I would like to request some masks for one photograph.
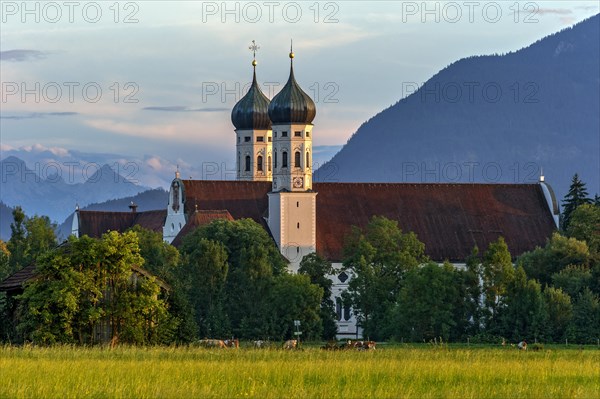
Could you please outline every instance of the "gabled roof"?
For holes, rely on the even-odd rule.
[[[4,291],[7,292],[23,292],[24,284],[34,278],[36,273],[36,265],[32,264],[16,272],[0,283],[0,292]],[[170,291],[171,287],[161,279],[141,267],[134,265],[132,267],[132,271],[148,278],[153,277],[157,285],[165,290]]]
[[[0,282],[0,291],[10,292],[15,291],[21,291],[23,283],[29,280],[33,277],[35,273],[36,265],[32,264],[16,272],[5,279],[4,281]]]
[[[180,231],[171,244],[177,247],[182,243],[183,237],[192,232],[196,228],[200,226],[208,224],[214,220],[219,219],[224,219],[232,221],[235,219],[231,215],[227,210],[198,210],[191,214],[188,219],[184,227]]]
[[[343,241],[353,224],[364,228],[372,216],[377,215],[396,220],[404,232],[413,231],[426,246],[426,254],[434,260],[464,261],[476,244],[482,252],[490,243],[503,235],[513,256],[517,256],[538,246],[543,246],[555,229],[554,222],[541,188],[539,184],[381,184],[359,183],[315,183],[313,188],[317,193],[317,252],[331,260],[342,261]]]
[[[217,181],[195,180],[183,180],[185,196],[185,213],[189,215],[193,214],[196,209],[201,210],[227,210],[234,219],[250,218],[267,228],[264,218],[267,214],[268,204],[268,198],[267,194],[271,191],[272,183],[267,181],[263,182],[249,181]]]
[[[555,228],[553,218],[539,184],[452,184],[314,183],[313,188],[317,193],[317,252],[331,261],[341,261],[345,236],[349,233],[352,225],[365,227],[374,215],[383,216],[397,221],[403,232],[413,231],[426,246],[426,253],[434,260],[464,261],[476,244],[480,250],[485,250],[490,242],[496,240],[500,235],[504,237],[513,256],[517,256],[538,246],[543,246]],[[271,182],[221,181],[198,181],[184,180],[186,200],[186,213],[190,214],[197,204],[198,209],[227,209],[234,219],[251,218],[267,228],[264,217],[268,211],[267,193],[271,190]]]
[[[98,238],[108,231],[114,231],[123,232],[135,225],[139,225],[144,228],[161,233],[167,213],[166,209],[164,210],[158,210],[139,212],[123,212],[101,211],[92,211],[78,210],[79,224],[79,236],[87,235],[94,238]]]

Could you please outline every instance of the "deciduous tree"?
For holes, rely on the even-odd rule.
[[[311,253],[303,258],[300,264],[299,273],[309,276],[311,283],[316,285],[322,288],[323,292],[320,308],[320,316],[323,326],[323,331],[322,338],[326,340],[335,339],[337,332],[337,326],[335,318],[335,307],[332,298],[332,288],[333,284],[331,277],[335,272],[330,262],[315,253]]]
[[[424,251],[425,247],[423,243],[419,241],[414,233],[403,233],[396,222],[383,217],[374,216],[367,227],[363,230],[353,226],[352,232],[347,239],[344,248],[344,268],[352,273],[346,298],[352,304],[359,323],[364,329],[364,334],[374,339],[384,338],[384,332],[390,312],[397,299],[406,272],[427,261]]]

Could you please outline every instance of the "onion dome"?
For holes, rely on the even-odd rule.
[[[252,63],[254,68],[252,85],[247,93],[232,109],[231,118],[232,122],[236,129],[242,129],[271,130],[271,123],[268,112],[270,101],[259,88],[256,78],[256,67],[257,63],[254,59]]]
[[[295,79],[293,69],[293,63],[294,53],[290,51],[290,75],[286,84],[283,88],[273,99],[270,104],[268,111],[269,116],[273,124],[285,124],[290,123],[307,124],[311,124],[316,115],[316,109],[314,101],[300,87]]]

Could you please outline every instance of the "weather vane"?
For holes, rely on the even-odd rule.
[[[261,47],[256,44],[255,40],[252,40],[252,45],[248,48],[253,52],[253,56],[255,59],[256,54],[256,50],[257,52],[260,48]]]

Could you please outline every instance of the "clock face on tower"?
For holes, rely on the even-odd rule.
[[[303,178],[301,177],[295,177],[293,180],[293,187],[295,188],[299,188],[303,187]]]

